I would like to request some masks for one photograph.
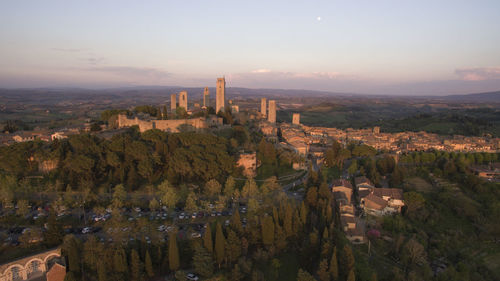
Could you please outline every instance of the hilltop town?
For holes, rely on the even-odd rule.
[[[456,264],[448,250],[439,250],[437,245],[425,252],[421,242],[446,221],[466,217],[466,224],[480,216],[492,226],[477,231],[489,238],[494,232],[492,214],[478,214],[477,205],[485,204],[491,207],[494,202],[475,195],[478,190],[493,190],[500,178],[499,161],[500,139],[487,134],[480,136],[445,135],[421,131],[385,132],[378,126],[363,129],[319,127],[301,124],[302,112],[280,97],[233,98],[224,78],[217,78],[215,89],[215,103],[208,86],[204,88],[200,97],[192,98],[188,89],[164,95],[162,104],[131,103],[123,107],[103,107],[91,117],[65,126],[33,130],[15,130],[20,122],[7,123],[3,132],[0,161],[2,201],[0,211],[0,235],[5,241],[0,262],[0,280],[61,280],[65,278],[122,278],[126,273],[151,279],[160,276],[180,280],[207,279],[215,275],[261,274],[268,269],[264,264],[270,259],[289,268],[299,263],[312,269],[320,280],[343,278],[356,274],[363,280],[375,275],[386,281],[410,272],[422,276],[443,276],[450,273]],[[95,249],[99,256],[125,257],[116,262],[106,262],[112,271],[89,259],[97,257],[88,249]],[[364,263],[371,263],[372,269],[343,266],[355,256]],[[306,271],[277,270],[289,281]],[[424,230],[410,236],[406,227],[419,225]],[[418,261],[408,259],[408,251],[418,249]],[[421,219],[430,220],[432,215],[437,223],[421,226]],[[404,248],[388,253],[384,252],[398,244]],[[460,236],[465,246],[474,238]],[[436,243],[440,245],[450,238],[448,234]],[[452,214],[439,210],[445,207],[452,209]],[[305,256],[312,256],[311,261],[301,260]],[[254,266],[239,268],[253,261]],[[127,265],[134,269],[115,269]],[[469,247],[485,247],[471,243]],[[283,110],[290,118],[283,118]],[[452,206],[466,206],[464,210]],[[392,271],[384,270],[390,264]]]

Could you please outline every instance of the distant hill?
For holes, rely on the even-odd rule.
[[[480,103],[485,102],[491,102],[500,103],[500,91],[494,91],[496,92],[477,93],[473,94],[457,95],[451,95],[442,97],[442,99],[448,100],[451,101],[457,101],[478,102]]]

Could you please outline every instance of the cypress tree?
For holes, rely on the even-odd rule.
[[[107,274],[106,267],[104,263],[100,262],[97,266],[97,273],[98,281],[107,281]]]
[[[262,219],[261,227],[262,235],[262,241],[264,245],[269,246],[273,244],[274,240],[274,232],[275,232],[273,219],[269,216],[267,216]]]
[[[167,115],[167,109],[166,105],[163,106],[162,119],[165,120],[166,120],[168,116]]]
[[[64,240],[63,249],[66,254],[68,258],[69,271],[75,272],[79,272],[80,270],[80,251],[78,245],[78,243],[73,235],[68,235]]]
[[[195,250],[195,252],[193,256],[193,263],[194,271],[201,276],[205,278],[208,278],[212,276],[214,271],[213,264],[213,260],[212,256],[204,247],[198,246],[197,246]]]
[[[336,247],[334,247],[333,253],[330,261],[330,265],[329,270],[331,277],[333,281],[337,281],[339,279],[338,264],[337,258]]]
[[[291,207],[288,203],[285,208],[285,213],[283,222],[283,226],[286,237],[289,237],[293,235],[292,222],[293,212]]]
[[[318,278],[319,276],[320,281],[329,281],[330,279],[330,275],[328,271],[328,261],[325,259],[324,259],[320,262],[319,267],[317,272]]]
[[[132,281],[138,281],[141,279],[142,273],[142,267],[141,260],[140,260],[138,252],[134,249],[132,249],[130,257],[130,276]]]
[[[241,241],[238,237],[238,236],[233,230],[229,230],[227,234],[226,245],[225,244],[226,250],[226,255],[229,262],[230,263],[237,261],[237,260],[241,254]]]
[[[216,260],[220,269],[220,266],[225,256],[225,238],[220,223],[217,223],[216,232],[215,251]]]
[[[351,269],[349,272],[349,273],[346,280],[349,281],[355,281],[355,276],[354,269]]]
[[[352,251],[352,249],[347,245],[345,245],[344,248],[345,261],[345,265],[348,270],[349,271],[353,269],[354,267],[355,262],[354,257]]]
[[[113,257],[113,264],[114,270],[115,272],[124,273],[127,271],[127,266],[126,255],[124,249],[120,246],[118,246],[117,250],[116,248]]]
[[[302,201],[300,209],[300,216],[302,224],[305,225],[307,221],[307,211],[306,207],[304,203],[304,201]]]
[[[207,228],[203,237],[203,245],[205,248],[209,253],[213,253],[213,242],[211,230],[210,225],[209,223],[207,226]]]
[[[176,233],[172,233],[170,236],[169,243],[169,253],[168,257],[169,265],[170,270],[175,271],[180,268],[180,263],[178,247],[176,239]]]
[[[241,222],[241,219],[238,210],[236,210],[233,215],[231,219],[231,224],[232,228],[238,232],[239,233],[241,233],[243,230]]]
[[[148,277],[150,278],[154,276],[153,264],[152,263],[151,257],[148,250],[147,249],[145,256],[145,270]]]
[[[64,279],[64,281],[76,281],[76,279],[74,273],[71,271],[69,271],[66,275]]]

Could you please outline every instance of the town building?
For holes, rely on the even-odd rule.
[[[292,118],[292,124],[295,125],[300,125],[300,113],[293,113]]]
[[[252,152],[254,153],[242,153],[240,154],[237,162],[237,166],[242,167],[243,167],[243,174],[247,177],[252,178],[256,176],[257,163],[257,159],[256,152]]]
[[[57,281],[63,281],[66,273],[65,261],[61,254],[61,248],[57,248],[12,261],[8,263],[0,265],[0,281],[38,280]]]

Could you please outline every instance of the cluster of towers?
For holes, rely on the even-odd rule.
[[[261,113],[264,118],[267,117],[269,123],[276,123],[276,101],[274,100],[269,100],[269,104],[267,107],[267,99],[265,98],[261,98]]]
[[[217,78],[216,91],[216,105],[215,110],[217,113],[225,110],[225,77],[221,78]],[[188,96],[187,91],[181,91],[179,94],[179,99],[178,103],[179,107],[183,107],[187,112],[188,108]],[[210,92],[208,87],[205,86],[203,94],[203,107],[205,108],[209,107],[210,101],[209,102],[210,96]],[[177,94],[171,94],[171,112],[175,112],[177,108]]]
[[[274,124],[276,123],[276,100],[267,100],[267,98],[261,98],[261,107],[260,112],[263,118],[267,118],[268,122]],[[215,111],[217,112],[224,111],[226,107],[225,92],[225,78],[224,77],[220,78],[217,78],[216,85],[216,92]],[[179,107],[183,107],[187,112],[188,108],[188,95],[187,91],[181,91],[179,94],[179,99],[178,103]],[[203,93],[203,108],[206,108],[210,106],[210,92],[208,87],[205,87]],[[177,108],[177,94],[171,94],[171,111],[175,112]],[[292,124],[299,125],[300,123],[300,113],[294,113],[292,119]],[[231,110],[234,112],[239,112],[238,106],[232,106]]]

